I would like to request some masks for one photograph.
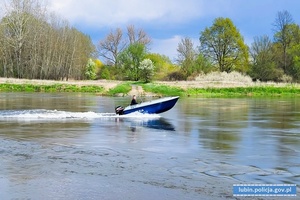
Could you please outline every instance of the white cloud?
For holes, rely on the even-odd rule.
[[[156,23],[171,23],[185,21],[185,20],[198,17],[202,15],[205,9],[205,8],[201,0],[150,0],[152,1],[144,0],[97,0],[99,1],[91,0],[80,1],[76,0],[48,0],[50,10],[60,14],[62,16],[69,20],[73,23],[78,22],[83,22],[97,26],[110,26],[118,24],[122,24],[137,20],[142,21],[150,21],[157,20]]]

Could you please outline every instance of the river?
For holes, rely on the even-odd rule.
[[[180,98],[174,109],[159,115],[134,114],[127,116],[118,117],[113,114],[115,106],[128,104],[131,97],[104,97],[86,94],[70,93],[0,93],[0,199],[225,199],[235,199],[232,195],[232,184],[248,183],[281,184],[298,184],[297,193],[299,197],[300,172],[300,98]]]

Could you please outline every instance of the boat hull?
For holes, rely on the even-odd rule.
[[[176,97],[168,97],[155,100],[147,102],[143,102],[143,103],[130,106],[128,106],[124,109],[122,114],[129,114],[135,112],[145,113],[152,114],[157,114],[165,112],[169,110],[174,107],[179,98],[178,96]]]

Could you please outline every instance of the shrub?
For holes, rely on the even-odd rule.
[[[169,81],[170,81],[185,80],[186,78],[183,72],[181,71],[177,71],[170,73],[167,77],[166,79]]]
[[[85,71],[85,75],[86,79],[93,80],[96,78],[96,66],[95,62],[91,61],[93,60],[91,59],[90,58],[86,66]]]
[[[225,72],[213,72],[206,74],[201,74],[197,77],[194,79],[197,81],[201,81],[218,82],[237,82],[251,84],[252,82],[252,80],[250,76],[244,75],[238,72],[234,71],[229,73]]]
[[[149,59],[144,59],[144,60],[140,62],[139,68],[140,76],[140,80],[147,82],[149,82],[152,78],[154,74],[154,67],[153,62]]]

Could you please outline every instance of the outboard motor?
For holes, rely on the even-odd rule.
[[[115,109],[116,114],[121,115],[123,115],[124,108],[121,106],[117,106]]]

